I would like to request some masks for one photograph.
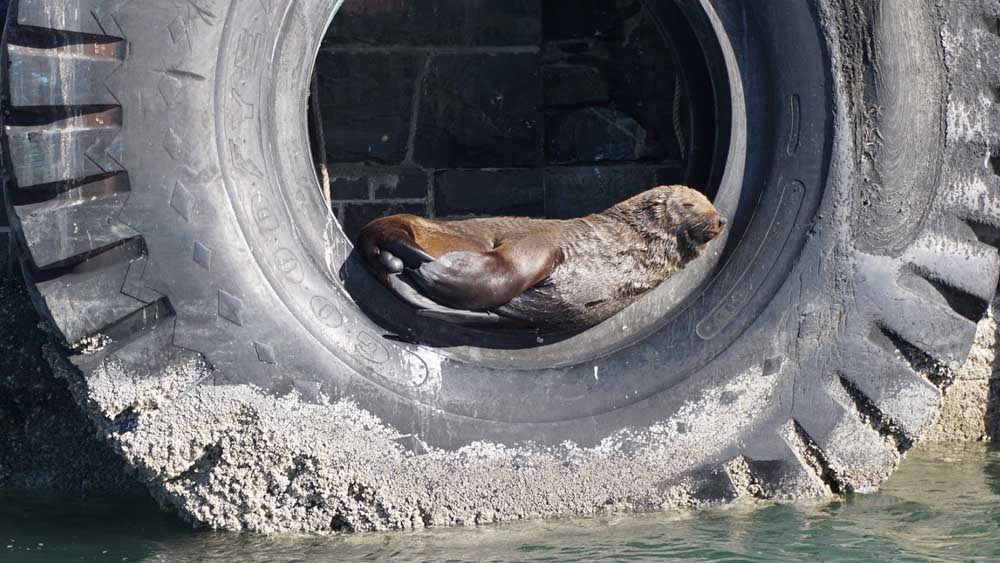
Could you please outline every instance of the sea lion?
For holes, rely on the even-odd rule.
[[[412,215],[394,215],[372,221],[363,228],[356,243],[372,273],[399,297],[419,309],[419,314],[461,324],[489,323],[537,328],[583,329],[609,318],[678,271],[703,252],[707,244],[721,233],[727,221],[702,193],[682,185],[655,187],[599,213],[570,220],[501,217],[446,221],[427,219]]]

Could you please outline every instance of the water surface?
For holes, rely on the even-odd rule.
[[[268,537],[195,531],[151,505],[149,499],[132,497],[86,499],[0,492],[0,561],[5,563],[122,562],[211,563],[385,561],[674,561],[1000,561],[1000,449],[978,445],[924,448],[912,453],[879,494],[854,495],[840,500],[792,504],[744,503],[698,511],[537,522],[462,529],[434,529],[417,532],[353,535]]]

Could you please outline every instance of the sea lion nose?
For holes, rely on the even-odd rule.
[[[725,217],[720,216],[718,223],[719,227],[725,227],[727,223],[727,221]]]

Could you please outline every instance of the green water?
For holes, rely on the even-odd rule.
[[[80,499],[22,494],[0,494],[0,561],[16,563],[49,562],[205,562],[210,563],[384,561],[639,561],[662,560],[722,561],[1000,561],[1000,449],[971,445],[958,447],[924,448],[911,454],[879,494],[851,496],[842,500],[793,504],[746,503],[700,511],[638,516],[622,516],[526,523],[470,529],[442,529],[417,532],[357,535],[264,537],[194,531],[151,506],[148,500],[131,498]]]

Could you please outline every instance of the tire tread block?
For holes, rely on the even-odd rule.
[[[800,461],[793,457],[774,459],[756,459],[746,456],[740,456],[726,465],[726,469],[733,486],[739,497],[773,500],[801,495],[806,496],[821,496],[829,493],[818,479],[804,468]]]
[[[832,376],[820,384],[826,388],[819,392],[812,390],[806,393],[797,393],[793,418],[821,453],[823,461],[842,490],[859,491],[873,490],[894,470],[900,458],[898,447],[891,438],[884,435],[872,424],[872,420],[857,409],[852,399]]]
[[[885,422],[895,427],[912,443],[920,437],[933,421],[939,407],[942,394],[940,389],[914,370],[906,361],[873,342],[865,341],[865,350],[840,353],[841,362],[837,373],[856,387],[884,417]]]
[[[976,332],[976,323],[956,313],[946,306],[925,300],[912,295],[884,301],[881,308],[882,316],[880,323],[883,327],[945,365],[957,368],[967,357]]]
[[[991,230],[1000,229],[1000,178],[995,174],[991,174],[984,171],[975,171],[971,178],[952,187],[952,191],[947,191],[942,194],[942,202],[945,208],[956,217],[974,225],[981,225]]]
[[[66,181],[123,171],[122,165],[112,156],[121,153],[119,130],[116,124],[118,113],[115,109],[61,120],[50,124],[21,126],[11,125],[6,127],[14,180],[19,188]]]
[[[97,267],[86,264],[51,279],[36,282],[35,286],[45,305],[48,316],[58,329],[67,343],[74,344],[85,338],[104,333],[112,326],[132,314],[147,307],[147,303],[125,294],[121,290],[131,263],[127,258],[135,250],[124,247],[109,250],[106,262]]]
[[[61,0],[21,0],[18,4],[18,24],[55,30],[123,38],[124,35],[112,15],[126,0],[75,0],[68,2]]]
[[[904,258],[906,262],[928,277],[935,279],[949,286],[963,291],[985,302],[992,300],[996,292],[1000,267],[1000,255],[995,248],[978,242],[967,242],[943,238],[934,237],[919,240],[909,248]]]
[[[138,377],[158,377],[169,367],[196,362],[207,364],[201,354],[173,345],[174,319],[171,315],[163,315],[154,324],[141,328],[133,333],[133,338],[113,346],[108,355],[109,360],[121,362],[128,366],[130,373]]]
[[[20,46],[10,45],[7,50],[9,58],[9,87],[10,102],[13,107],[84,106],[118,105],[118,101],[104,84],[106,80],[121,63],[119,59],[75,56],[55,49],[33,49]]]
[[[976,323],[959,314],[947,305],[918,294],[899,284],[900,277],[905,274],[905,269],[896,261],[863,254],[857,272],[856,284],[857,300],[864,300],[864,307],[875,314],[874,322],[925,353],[937,361],[949,366],[956,366],[966,359],[976,331]]]
[[[726,466],[735,483],[748,478],[759,487],[759,491],[746,491],[756,496],[773,499],[829,496],[832,492],[830,486],[825,482],[817,468],[812,466],[810,453],[805,451],[809,446],[802,442],[793,430],[794,421],[789,421],[776,430],[778,432],[759,435],[748,445],[741,456]],[[734,465],[745,465],[747,475],[742,480],[739,475],[734,475]]]
[[[62,205],[41,204],[14,208],[19,221],[19,227],[34,265],[38,269],[52,268],[82,261],[95,254],[138,237],[138,232],[116,220],[128,197],[128,192],[112,192],[75,201]]]
[[[166,299],[159,299],[107,325],[101,332],[97,349],[75,354],[69,357],[73,364],[86,373],[92,374],[101,370],[117,380],[128,381],[133,384],[121,387],[115,401],[101,405],[104,416],[113,420],[116,426],[120,423],[127,424],[132,405],[152,401],[160,404],[169,399],[185,393],[213,375],[211,367],[202,354],[172,345],[176,316]],[[164,389],[157,384],[169,378],[169,397],[163,394]]]

